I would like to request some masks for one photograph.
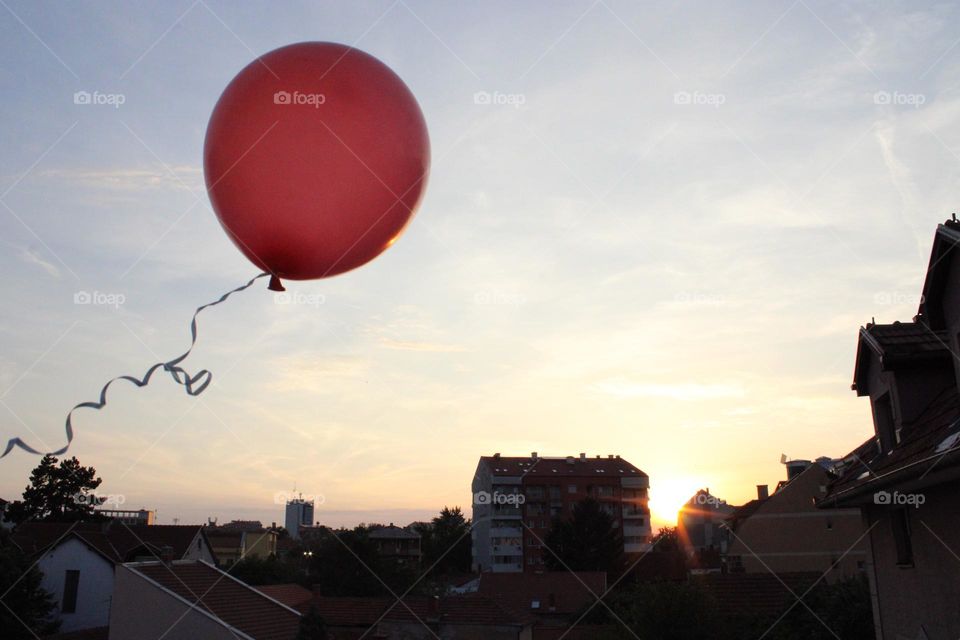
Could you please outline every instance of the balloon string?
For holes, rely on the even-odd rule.
[[[190,347],[181,355],[171,360],[152,365],[140,379],[129,375],[118,376],[108,381],[101,389],[98,401],[83,402],[74,406],[67,415],[65,423],[66,445],[55,451],[49,452],[49,455],[61,455],[68,450],[74,437],[72,422],[73,412],[81,408],[102,409],[107,403],[107,391],[112,384],[119,380],[127,381],[139,387],[146,386],[155,372],[161,369],[169,373],[175,382],[184,387],[189,396],[198,396],[207,388],[212,380],[212,373],[204,368],[192,376],[179,364],[189,356],[196,343],[197,337],[197,316],[205,309],[222,303],[233,294],[249,288],[259,279],[271,275],[267,273],[261,273],[243,285],[225,293],[217,299],[197,308],[194,313],[190,324],[191,338]],[[4,457],[16,446],[29,453],[43,455],[43,453],[27,444],[19,437],[9,439],[0,459]]]

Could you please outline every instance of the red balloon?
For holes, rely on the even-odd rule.
[[[376,58],[357,49],[337,43],[304,42],[276,49],[249,64],[226,87],[211,115],[204,146],[204,171],[207,190],[218,219],[233,242],[256,266],[278,277],[300,280],[328,277],[359,267],[386,250],[405,229],[423,195],[430,162],[429,139],[423,115],[412,93],[396,74]]]

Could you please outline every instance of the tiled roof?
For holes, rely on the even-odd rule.
[[[97,627],[78,631],[58,633],[53,635],[45,636],[43,640],[108,640],[109,632],[109,627]]]
[[[390,526],[377,528],[370,531],[367,535],[372,539],[420,539],[420,535],[407,529],[395,526],[391,524]]]
[[[828,495],[819,502],[831,504],[868,486],[879,489],[889,481],[902,474],[904,479],[925,475],[932,469],[945,469],[960,462],[960,395],[955,387],[950,387],[937,395],[915,421],[905,425],[901,431],[902,439],[889,454],[881,454],[874,437],[870,438],[845,457],[839,477],[831,484]],[[929,460],[928,464],[916,465],[925,460]]]
[[[578,612],[595,601],[597,596],[602,596],[606,588],[606,574],[602,572],[577,572],[576,574],[564,571],[545,573],[481,573],[477,594],[489,597],[501,605],[515,611],[523,611],[531,613],[549,613],[570,614]],[[536,601],[539,607],[532,607]],[[552,600],[554,609],[550,609]]]
[[[793,593],[800,594],[805,593],[822,575],[818,573],[790,573],[776,574],[763,572],[759,573],[730,573],[726,574],[714,573],[695,577],[711,594],[715,599],[720,611],[728,615],[762,615],[779,616],[788,610],[798,600]]]
[[[590,476],[594,477],[609,476],[630,477],[648,477],[645,473],[624,459],[617,457],[569,457],[565,458],[545,457],[523,457],[483,456],[479,459],[486,464],[494,476],[518,476],[532,473],[538,477],[557,477],[561,476],[576,477]]]
[[[871,345],[879,349],[879,354],[884,358],[908,358],[925,354],[934,354],[949,357],[948,349],[949,339],[945,331],[936,331],[932,330],[922,323],[910,322],[895,322],[891,324],[870,324],[860,330],[870,339]]]
[[[725,518],[732,528],[735,529],[739,523],[748,518],[760,507],[763,501],[758,499],[754,499],[736,508]]]
[[[124,565],[132,570],[143,575],[191,603],[197,605],[229,625],[258,640],[293,640],[298,631],[300,615],[294,611],[208,564],[201,562],[175,562],[171,564],[155,563],[137,563]]]
[[[59,523],[45,522],[26,522],[16,528],[13,535],[14,542],[27,554],[39,553],[58,541],[70,536],[76,536],[113,562],[123,562],[133,560],[135,555],[158,555],[162,547],[172,547],[175,558],[182,558],[190,549],[202,527],[198,526],[154,525],[129,526],[116,521],[104,522]]]
[[[290,584],[261,585],[253,587],[268,596],[292,608],[297,608],[301,605],[308,602],[312,599],[313,595],[312,591],[300,585]]]
[[[419,624],[418,619],[423,622],[484,625],[523,625],[532,623],[533,618],[509,611],[490,598],[473,594],[469,595],[443,597],[431,604],[431,598],[419,596],[403,598],[402,603],[393,598],[371,597],[316,597],[310,602],[297,607],[304,612],[314,606],[327,625],[345,627],[357,626],[370,627],[380,620]]]

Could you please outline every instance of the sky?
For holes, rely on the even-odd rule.
[[[283,303],[261,284],[200,315],[200,342],[185,366],[214,372],[211,387],[194,399],[166,377],[143,389],[115,384],[104,411],[79,410],[70,452],[103,476],[101,491],[126,508],[156,509],[160,523],[245,519],[282,522],[282,500],[294,490],[317,498],[317,520],[333,526],[425,519],[446,505],[469,508],[471,478],[480,455],[620,455],[650,475],[654,525],[672,521],[679,503],[702,487],[733,504],[786,477],[779,459],[844,455],[872,433],[868,405],[850,390],[857,331],[864,322],[908,320],[915,314],[935,227],[957,209],[952,196],[960,168],[960,7],[947,3],[771,2],[767,3],[503,2],[232,2],[177,0],[159,3],[0,1],[0,11],[0,439],[18,436],[45,451],[64,446],[63,419],[74,404],[96,398],[102,383],[184,352],[192,310],[258,273],[222,233],[205,195],[201,159],[205,126],[219,93],[239,70],[260,54],[297,41],[337,41],[366,50],[394,69],[418,98],[430,131],[433,164],[425,199],[403,237],[381,257],[358,270],[326,280],[287,283],[294,303]],[[37,459],[19,449],[0,461],[0,497],[18,498]],[[101,104],[75,104],[75,92],[100,95]]]

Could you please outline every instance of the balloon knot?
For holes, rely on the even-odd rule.
[[[271,275],[268,287],[269,290],[281,292],[286,291],[282,284],[279,277],[276,275]]]

